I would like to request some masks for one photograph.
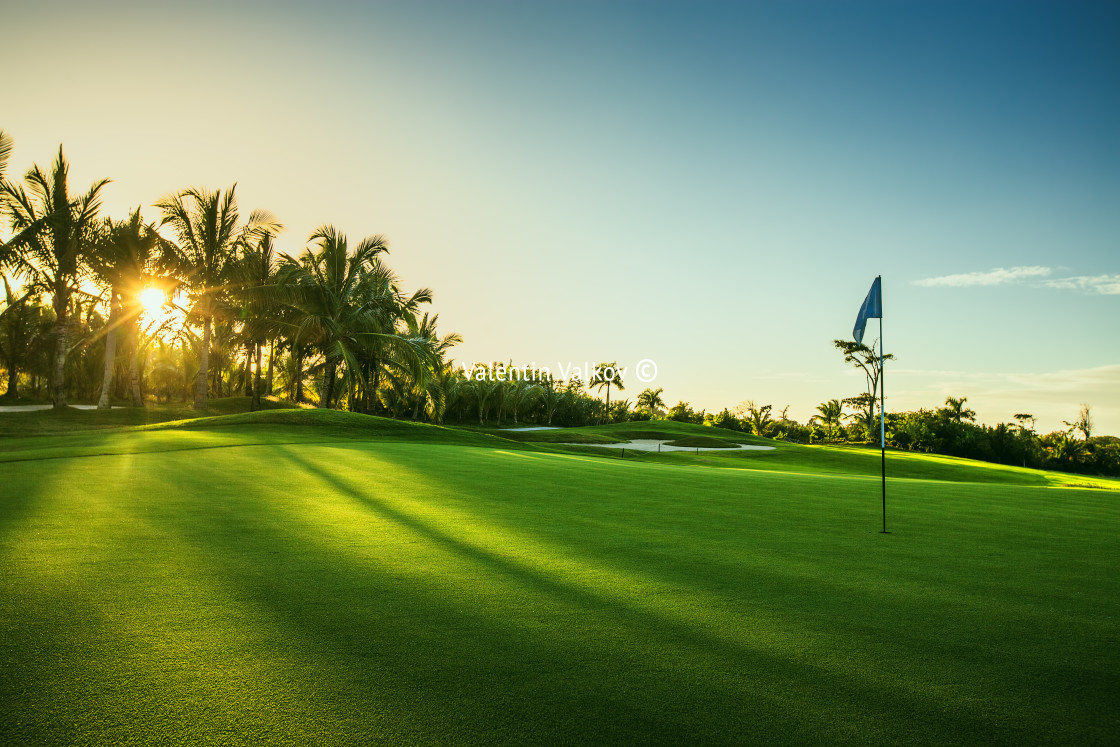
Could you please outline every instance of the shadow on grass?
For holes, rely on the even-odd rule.
[[[743,626],[714,634],[704,602],[670,616],[639,602],[632,589],[592,586],[609,565],[592,556],[584,578],[565,577],[562,562],[572,554],[554,546],[536,566],[499,546],[436,525],[442,506],[436,496],[422,495],[433,514],[407,510],[382,469],[393,465],[357,448],[316,449],[337,461],[319,462],[288,446],[269,450],[137,458],[149,472],[129,474],[126,465],[81,474],[93,486],[124,478],[127,490],[80,493],[55,507],[59,513],[87,506],[99,516],[71,553],[73,564],[42,585],[18,632],[35,646],[10,650],[23,671],[9,675],[7,689],[33,679],[34,698],[79,723],[91,699],[134,730],[170,706],[158,697],[163,690],[183,700],[170,709],[197,720],[197,730],[174,731],[188,741],[233,735],[235,741],[307,742],[610,743],[858,742],[895,740],[984,741],[1029,737],[1023,727],[983,717],[949,693],[935,692],[919,679],[860,669],[833,672],[813,662],[812,630],[778,631],[785,640],[751,642],[751,609],[742,609]],[[431,483],[411,486],[426,493],[441,481],[433,454]],[[89,690],[57,688],[59,679],[90,682]],[[345,475],[358,465],[368,471],[362,483]],[[67,519],[85,520],[77,512],[54,517],[60,532]],[[183,640],[179,648],[160,647],[159,636]],[[152,695],[124,684],[138,675]],[[482,482],[466,498],[481,497],[489,487]],[[138,664],[133,648],[156,655]],[[809,651],[777,654],[791,643]],[[36,652],[61,651],[62,663]],[[272,704],[286,693],[302,701]],[[458,478],[453,487],[460,495],[469,488]],[[245,672],[259,672],[263,684],[255,684]]]

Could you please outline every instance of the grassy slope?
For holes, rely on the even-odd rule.
[[[646,462],[508,448],[468,449],[437,443],[443,437],[502,445],[483,435],[410,430],[337,413],[263,414],[173,428],[71,437],[158,439],[161,452],[33,460],[5,466],[0,500],[0,732],[22,742],[304,743],[701,741],[850,742],[1104,741],[1116,731],[1120,660],[1116,647],[1120,586],[1114,567],[1120,512],[1113,492],[900,479],[892,481],[892,536],[877,535],[877,479],[861,476],[863,453],[784,445],[770,467],[756,471],[699,469],[690,454]],[[937,470],[973,479],[978,467],[946,462]],[[814,455],[826,455],[835,474],[806,473]],[[259,422],[279,417],[289,428]]]
[[[481,433],[330,410],[302,409],[280,409],[198,417],[193,411],[169,410],[174,416],[191,415],[188,419],[165,420],[169,412],[153,408],[148,425],[125,425],[141,418],[136,413],[124,419],[115,412],[25,413],[46,418],[47,426],[32,421],[14,423],[6,431],[8,438],[0,438],[0,463],[33,459],[85,456],[271,444],[327,442],[343,439],[371,441],[391,440],[476,446],[521,448],[519,444]],[[65,435],[58,434],[64,423],[70,431]],[[6,424],[10,414],[2,414],[0,422]]]

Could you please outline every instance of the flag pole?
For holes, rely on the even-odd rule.
[[[881,460],[883,528],[880,533],[888,533],[886,522],[886,487],[885,464],[885,375],[883,345],[883,318],[882,311],[880,307],[880,334],[879,338],[880,348],[880,368],[879,372],[880,384],[880,409],[881,431]],[[880,280],[880,300],[881,298],[881,278]]]

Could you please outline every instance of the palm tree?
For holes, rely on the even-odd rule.
[[[1052,459],[1065,465],[1072,465],[1082,460],[1086,450],[1086,442],[1077,440],[1072,437],[1073,428],[1066,432],[1055,434],[1056,437],[1047,449]]]
[[[489,376],[484,376],[476,378],[469,383],[477,406],[480,426],[485,425],[485,416],[489,410],[488,403],[491,397],[495,392],[500,382],[490,380]]]
[[[826,425],[828,437],[831,441],[834,426],[840,423],[843,413],[843,405],[839,399],[833,399],[826,402],[822,403],[816,408],[819,415],[813,416],[813,419],[821,421]]]
[[[867,386],[865,399],[860,398],[859,402],[868,402],[870,407],[866,423],[868,429],[872,431],[874,424],[879,384],[882,373],[883,363],[888,360],[894,360],[893,354],[884,354],[881,359],[875,351],[877,339],[868,346],[848,340],[834,340],[834,347],[844,354],[844,361],[864,371]],[[854,401],[858,398],[847,398]]]
[[[433,377],[433,394],[430,398],[429,415],[436,424],[443,425],[448,412],[454,412],[458,418],[458,422],[462,423],[462,414],[470,394],[470,383],[465,377],[461,370],[455,366],[453,361],[444,361],[435,371]]]
[[[53,406],[58,409],[66,406],[65,370],[70,348],[70,302],[79,285],[91,251],[94,224],[100,207],[101,191],[109,179],[96,180],[83,195],[70,195],[68,180],[68,165],[61,146],[49,172],[35,164],[24,176],[25,188],[5,180],[0,183],[0,190],[11,214],[12,229],[16,233],[6,246],[7,261],[28,276],[31,285],[50,294],[55,315],[54,338],[55,346],[51,369],[51,390]]]
[[[511,385],[510,397],[511,401],[513,421],[515,425],[519,425],[519,412],[523,406],[531,406],[534,400],[541,395],[542,388],[540,385],[530,382],[526,377],[519,377],[516,382]]]
[[[162,225],[170,225],[176,233],[179,244],[179,264],[193,301],[193,312],[201,322],[202,328],[199,368],[193,407],[202,411],[207,410],[210,341],[214,316],[231,280],[230,275],[237,258],[236,250],[248,240],[264,232],[277,232],[281,226],[272,215],[264,211],[253,211],[245,225],[239,225],[239,214],[234,185],[224,192],[193,187],[161,199],[156,205],[163,213]]]
[[[9,159],[13,148],[14,142],[11,136],[3,130],[0,130],[0,180],[3,180],[7,165]]]
[[[539,398],[541,406],[544,412],[546,425],[551,425],[554,416],[557,410],[564,402],[567,396],[566,392],[556,387],[554,381],[550,378],[546,378],[543,383]]]
[[[273,292],[279,261],[275,248],[275,236],[272,231],[262,230],[253,242],[245,247],[242,257],[232,270],[240,290],[236,294],[242,301],[243,335],[250,349],[249,362],[254,371],[246,377],[250,387],[251,400],[250,411],[260,410],[262,384],[261,380],[262,348],[265,342],[275,338],[278,332],[277,308],[273,300]],[[270,371],[273,363],[274,346],[270,346],[269,361]]]
[[[160,237],[153,225],[144,223],[138,206],[125,221],[105,220],[90,260],[91,268],[95,277],[109,292],[109,317],[105,330],[105,348],[103,380],[98,409],[108,409],[110,391],[116,354],[117,331],[126,328],[130,345],[130,391],[133,406],[143,406],[139,385],[139,353],[140,317],[143,312],[140,294],[150,284],[168,285],[171,281],[161,275],[160,270],[174,254],[174,249]]]
[[[5,171],[14,145],[12,137],[4,131],[0,129],[0,215],[3,211],[6,193],[3,188]],[[8,261],[8,252],[7,245],[0,240],[0,270],[6,269],[6,265]],[[2,314],[12,307],[10,301],[3,311],[0,311],[0,319]],[[8,279],[4,275],[5,285]]]
[[[352,385],[369,386],[362,368],[374,346],[388,352],[396,363],[418,369],[430,354],[430,341],[398,332],[395,325],[402,317],[402,303],[391,273],[379,260],[378,255],[386,251],[386,240],[381,236],[363,238],[351,253],[346,236],[329,225],[323,225],[308,238],[316,247],[307,249],[298,259],[284,258],[277,276],[277,298],[296,311],[291,321],[285,323],[292,339],[311,342],[324,356],[324,387],[319,406],[330,407],[335,397],[335,381],[340,364]]]
[[[412,377],[411,394],[413,398],[412,420],[418,419],[420,408],[430,401],[434,410],[442,411],[444,403],[435,401],[444,397],[443,386],[448,380],[446,376],[441,377],[439,373],[446,368],[446,356],[452,347],[462,342],[462,337],[457,333],[451,333],[441,336],[437,333],[438,314],[430,315],[426,312],[420,319],[411,314],[405,319],[410,337],[429,340],[430,365],[420,368],[420,378]]]
[[[946,400],[946,407],[941,409],[948,419],[956,423],[960,423],[965,420],[972,421],[975,419],[975,411],[967,408],[963,405],[967,402],[967,397],[957,398],[950,396]]]
[[[21,298],[16,297],[6,277],[2,277],[6,303],[4,316],[0,316],[0,362],[4,363],[8,374],[7,389],[4,396],[15,398],[18,394],[17,386],[20,370],[26,367],[43,332],[44,312],[37,298],[25,296]]]
[[[756,435],[765,436],[773,423],[772,412],[772,405],[758,405],[752,400],[747,400],[736,408],[737,414],[749,424],[752,432]]]
[[[651,388],[647,388],[640,393],[636,399],[636,404],[639,410],[648,411],[652,417],[664,411],[665,403],[662,397],[663,388],[658,388],[655,390]]]
[[[604,362],[597,365],[593,379],[588,387],[600,390],[604,387],[606,388],[606,405],[605,410],[608,414],[609,420],[610,402],[610,388],[613,384],[618,390],[623,391],[625,387],[618,367],[617,360],[609,363]],[[605,375],[609,370],[610,376]]]
[[[358,379],[365,393],[363,410],[370,412],[370,405],[376,406],[382,370],[420,377],[426,369],[434,369],[436,363],[438,339],[425,337],[423,331],[415,331],[417,326],[416,317],[422,305],[430,303],[433,296],[431,289],[423,288],[408,296],[400,290],[398,278],[379,258],[374,267],[371,298],[377,300],[371,307],[377,310],[371,319],[380,335],[365,339],[365,375]],[[394,339],[398,332],[424,345],[415,348],[415,352],[424,352],[424,365],[416,366],[420,361],[410,352],[402,357],[399,341]]]

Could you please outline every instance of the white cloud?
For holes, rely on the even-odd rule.
[[[1008,268],[996,268],[992,270],[948,275],[922,279],[914,281],[915,285],[926,287],[964,287],[1021,284],[1032,279],[1047,278],[1040,282],[1025,283],[1037,287],[1067,290],[1073,290],[1088,294],[1111,295],[1120,295],[1120,275],[1112,274],[1104,274],[1092,276],[1075,276],[1062,278],[1048,278],[1052,272],[1052,268],[1043,266],[1020,266]]]
[[[1026,278],[1046,277],[1052,272],[1051,268],[1042,266],[1021,266],[1009,268],[998,268],[985,272],[975,272],[934,277],[914,281],[915,285],[927,287],[955,287],[988,286],[1011,284]]]
[[[1111,295],[1120,295],[1120,275],[1112,275],[1104,274],[1095,276],[1081,276],[1066,278],[1057,278],[1045,281],[1043,285],[1050,288],[1079,290],[1085,293]]]

